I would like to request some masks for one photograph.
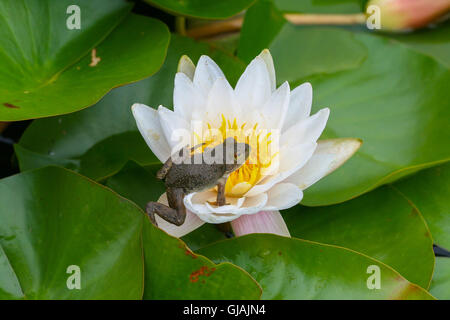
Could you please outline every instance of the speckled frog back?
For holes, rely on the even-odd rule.
[[[216,185],[218,180],[226,174],[225,165],[223,164],[207,164],[203,163],[199,164],[179,163],[181,164],[173,164],[165,178],[165,183],[166,187],[173,187],[182,188],[186,194],[188,193],[210,189]]]

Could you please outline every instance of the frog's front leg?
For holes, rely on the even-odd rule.
[[[169,205],[169,207],[161,203],[155,202],[150,202],[147,204],[146,211],[149,216],[152,223],[157,226],[157,223],[155,217],[155,213],[163,219],[175,225],[179,226],[183,224],[185,220],[186,216],[186,209],[183,200],[185,195],[183,190],[180,188],[167,188],[166,193]]]
[[[222,206],[226,204],[225,187],[227,179],[228,178],[224,177],[220,179],[219,178],[217,185],[217,196],[216,205],[218,206]]]

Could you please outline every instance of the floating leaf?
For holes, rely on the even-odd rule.
[[[245,269],[259,282],[263,289],[262,299],[434,299],[425,290],[407,281],[394,270],[380,262],[351,250],[338,247],[308,241],[265,234],[254,234],[215,243],[198,251],[216,262],[229,261]],[[375,274],[372,270],[380,268],[380,287],[376,290]]]
[[[432,281],[430,287],[430,293],[434,296],[439,299],[450,300],[450,258],[446,257],[436,257],[436,264]]]
[[[366,47],[355,38],[354,34],[347,31],[334,28],[299,28],[289,24],[285,24],[281,31],[274,40],[270,43],[270,51],[274,57],[275,69],[277,73],[277,78],[279,82],[289,81],[291,83],[297,83],[300,79],[304,79],[319,74],[323,75],[339,73],[341,71],[358,68],[367,57],[368,53]],[[289,42],[289,50],[286,48]],[[316,95],[316,88],[313,88]],[[297,39],[293,43],[292,39]]]
[[[207,300],[225,299],[229,300],[236,299],[259,299],[261,295],[261,289],[258,283],[245,271],[227,262],[216,265],[208,259],[194,253],[180,240],[170,237],[163,231],[154,227],[148,220],[144,227],[143,235],[145,263],[145,284],[144,299],[198,299]],[[149,242],[153,245],[144,245]]]
[[[450,249],[450,162],[443,165],[435,167],[419,172],[413,176],[395,183],[393,187],[401,192],[420,212],[424,217],[430,229],[434,242],[448,250]]]
[[[240,39],[237,53],[239,58],[248,63],[265,48],[268,47],[286,22],[281,12],[276,8],[271,0],[260,0],[246,12],[245,17],[240,34]],[[264,21],[266,23],[260,23],[260,21]]]
[[[130,4],[121,0],[77,1],[77,5],[80,9],[81,29],[69,29],[65,24],[70,15],[66,13],[67,9],[74,2],[69,0],[49,1],[0,0],[0,121],[10,121],[37,118],[73,112],[87,107],[95,103],[112,88],[142,79],[156,72],[164,60],[170,35],[166,26],[158,20],[132,14],[128,16]]]
[[[7,261],[7,273],[1,272],[0,281],[0,298],[47,299],[141,299],[143,287],[143,269],[141,242],[142,216],[136,206],[104,188],[74,173],[54,167],[49,167],[13,176],[0,181],[0,222],[0,248],[0,271]],[[70,275],[66,272],[71,265],[79,267],[81,289],[68,289],[67,282]],[[16,278],[21,287],[16,288]]]
[[[125,165],[118,173],[106,180],[106,185],[123,196],[137,204],[141,209],[145,210],[146,204],[150,201],[157,201],[161,195],[165,192],[165,188],[164,183],[160,180],[156,179],[156,172],[161,168],[161,164],[149,166],[145,169],[133,161],[129,161]]]
[[[309,207],[297,206],[282,213],[292,236],[299,238],[345,247],[362,253],[379,260],[395,269],[410,281],[428,289],[433,272],[434,260],[431,235],[420,213],[400,194],[389,186],[385,186],[355,199],[341,204],[321,207]]]
[[[450,69],[450,21],[443,24],[435,26],[432,28],[427,28],[410,33],[402,34],[392,34],[386,35],[395,40],[406,45],[410,48],[417,51],[434,58],[434,59]]]

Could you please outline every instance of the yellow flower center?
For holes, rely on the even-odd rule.
[[[250,155],[244,164],[238,169],[229,175],[225,188],[226,197],[241,197],[263,178],[263,170],[270,166],[275,155],[270,154],[269,146],[271,142],[271,133],[259,128],[257,123],[251,128],[245,123],[238,125],[237,120],[233,118],[233,121],[227,120],[222,114],[222,121],[219,128],[213,129],[209,123],[207,124],[208,128],[201,139],[198,135],[196,139],[205,143],[202,150],[207,147],[213,147],[223,142],[226,138],[233,137],[239,143],[247,143],[251,148]]]

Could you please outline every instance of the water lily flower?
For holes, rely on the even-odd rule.
[[[448,13],[450,10],[450,0],[371,0],[367,3],[367,7],[374,6],[378,7],[380,11],[381,28],[384,30],[401,31],[415,29],[426,26],[436,20]]]
[[[251,233],[273,233],[290,237],[288,229],[279,211],[294,206],[302,200],[304,190],[343,164],[362,145],[359,139],[346,138],[317,141],[328,120],[330,111],[327,107],[310,116],[312,100],[312,86],[307,82],[291,91],[287,82],[276,88],[274,64],[270,52],[266,49],[249,64],[233,90],[224,74],[214,61],[207,56],[201,56],[196,67],[186,55],[181,58],[175,78],[173,111],[161,106],[156,110],[142,104],[133,104],[132,111],[139,130],[148,145],[161,162],[165,162],[175,150],[179,141],[174,138],[174,132],[183,132],[193,141],[214,145],[230,136],[244,139],[251,146],[252,154],[239,169],[230,174],[225,187],[226,205],[220,206],[214,205],[217,193],[216,188],[186,195],[184,199],[187,215],[184,225],[176,226],[156,217],[159,227],[179,238],[205,223],[219,223],[230,222],[236,236]],[[167,197],[164,193],[158,201],[167,205]],[[211,134],[212,131],[221,133],[219,135]],[[246,132],[237,136],[236,132]],[[250,135],[257,138],[249,139]]]

